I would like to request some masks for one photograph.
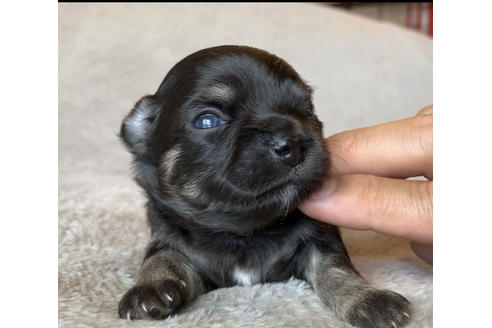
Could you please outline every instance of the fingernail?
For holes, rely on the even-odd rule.
[[[337,184],[337,179],[333,177],[325,181],[325,182],[321,187],[321,188],[317,190],[310,194],[306,200],[308,202],[315,202],[321,200],[326,200],[335,189]]]

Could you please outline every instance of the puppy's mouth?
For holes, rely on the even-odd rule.
[[[261,207],[270,207],[272,206],[279,209],[279,215],[286,215],[297,207],[301,201],[305,199],[309,194],[320,186],[324,177],[324,166],[309,157],[297,164],[279,178],[274,178],[265,183],[253,185],[248,188],[240,188],[241,198],[251,201]]]
[[[255,192],[260,196],[265,196],[271,194],[282,193],[286,189],[295,188],[297,189],[301,187],[300,183],[296,181],[302,175],[303,171],[303,161],[295,165],[290,171],[290,172],[280,179],[276,179],[269,184],[258,186],[258,190]]]

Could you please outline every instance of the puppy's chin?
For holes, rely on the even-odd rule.
[[[298,207],[299,204],[312,192],[321,187],[324,175],[322,168],[316,178],[312,178],[307,181],[303,181],[302,179],[296,180],[297,179],[288,180],[271,188],[255,198],[260,203],[265,202],[267,209],[271,203],[273,205],[269,208],[276,208],[277,216],[282,217],[287,215]]]
[[[258,197],[257,198],[260,203],[263,202],[267,204],[272,204],[271,209],[277,209],[272,211],[270,211],[276,214],[271,216],[276,217],[285,217],[291,212],[296,209],[299,204],[308,194],[309,190],[295,182],[290,180],[289,180],[284,183],[273,188],[265,192]]]
[[[326,171],[324,165],[320,165],[316,171],[303,174],[293,173],[291,178],[280,183],[276,181],[272,181],[270,187],[260,192],[252,190],[243,190],[222,188],[222,192],[208,193],[209,201],[203,208],[207,210],[217,211],[219,213],[231,213],[234,219],[226,223],[235,223],[227,229],[237,232],[248,232],[265,227],[282,219],[295,210],[298,206],[309,194],[317,189],[321,186]],[[258,188],[265,188],[264,185]]]
[[[160,203],[162,212],[167,213],[167,217],[175,224],[191,230],[226,231],[238,234],[249,234],[258,229],[262,229],[279,221],[295,210],[300,202],[312,191],[321,185],[321,174],[315,180],[311,174],[311,179],[307,180],[298,179],[288,180],[273,186],[269,189],[259,194],[239,189],[211,174],[201,180],[195,180],[187,183],[183,181],[173,184],[161,184],[158,192],[154,193],[154,199]],[[320,172],[324,171],[320,168]]]

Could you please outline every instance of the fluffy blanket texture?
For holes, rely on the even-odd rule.
[[[426,37],[399,27],[365,19],[319,5],[309,4],[73,4],[59,4],[59,327],[351,327],[336,318],[331,310],[323,305],[306,283],[296,280],[280,283],[220,289],[204,295],[177,315],[162,321],[129,322],[118,318],[117,305],[122,294],[133,284],[149,235],[143,208],[144,200],[130,174],[130,157],[116,136],[121,120],[140,96],[154,92],[171,66],[185,56],[201,48],[224,44],[241,44],[259,47],[283,57],[315,88],[315,105],[328,135],[343,130],[410,116],[423,106],[432,103],[432,41]],[[342,230],[347,247],[357,269],[376,286],[396,290],[414,303],[414,318],[409,327],[432,327],[432,269],[413,255],[406,241],[372,233]]]

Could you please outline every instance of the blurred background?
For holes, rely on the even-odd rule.
[[[389,22],[419,31],[432,37],[433,33],[433,2],[412,2],[408,3],[402,2],[333,2],[324,4],[344,9],[352,13],[379,20]]]

